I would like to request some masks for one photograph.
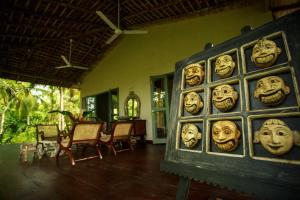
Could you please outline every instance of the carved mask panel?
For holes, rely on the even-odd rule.
[[[215,63],[215,71],[217,75],[221,78],[226,78],[231,76],[235,68],[235,63],[230,55],[223,55],[219,57],[218,57]]]
[[[286,95],[290,93],[290,89],[289,87],[285,85],[285,83],[282,78],[281,78],[277,76],[270,76],[262,78],[261,79],[257,81],[256,86],[254,93],[254,97],[264,104],[266,105],[275,106],[281,104],[284,100],[286,96]]]
[[[238,98],[238,94],[231,85],[225,84],[218,86],[212,90],[212,100],[215,107],[219,110],[223,112],[225,112],[233,108]]]
[[[275,155],[282,155],[290,151],[295,141],[294,135],[297,134],[299,135],[298,132],[294,132],[290,130],[290,129],[282,120],[276,119],[269,119],[264,122],[259,131],[256,132],[255,135],[254,143],[258,143],[260,142],[264,148],[265,149],[269,152]]]
[[[192,114],[196,114],[203,106],[203,103],[200,96],[195,92],[190,92],[185,96],[184,101],[184,107],[186,111]]]
[[[240,132],[236,124],[232,121],[225,120],[223,121],[218,121],[213,124],[212,129],[212,137],[213,141],[218,148],[219,149],[223,151],[232,151],[236,149],[238,145],[240,136],[241,136]]]
[[[190,86],[194,86],[199,85],[203,82],[205,74],[204,71],[204,67],[201,65],[197,63],[196,64],[192,64],[188,65],[185,69],[185,79],[186,83]]]
[[[198,130],[197,126],[193,124],[189,123],[188,123],[184,125],[182,129],[181,137],[185,146],[187,146],[189,148],[193,148],[198,142],[201,139],[202,135]]]
[[[258,40],[258,41],[254,46],[252,52],[251,60],[255,63],[256,66],[261,67],[263,68],[268,67],[275,63],[279,54],[281,53],[281,49],[278,47],[277,47],[275,42],[262,38],[264,39]]]

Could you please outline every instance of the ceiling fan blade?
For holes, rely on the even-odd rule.
[[[128,34],[147,34],[148,32],[148,30],[123,30],[123,32],[121,33]]]
[[[79,66],[72,66],[72,68],[84,70],[88,70],[88,68],[87,67]]]
[[[54,67],[57,69],[70,68],[72,66],[66,65],[62,66]]]
[[[61,55],[62,60],[66,63],[67,66],[70,66],[71,65],[69,61],[68,61],[64,55]]]
[[[121,33],[116,33],[112,35],[106,42],[106,44],[109,44],[113,42]]]
[[[109,27],[114,30],[119,28],[113,24],[101,11],[96,11],[96,13]]]

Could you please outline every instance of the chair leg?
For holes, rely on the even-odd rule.
[[[112,149],[115,156],[116,156],[117,152],[114,146],[114,143],[112,141],[110,144],[111,149]]]
[[[102,156],[101,151],[98,145],[96,144],[95,146],[100,159],[102,159]]]
[[[134,151],[134,149],[131,143],[130,138],[127,142],[129,146],[129,148],[132,150],[130,151]]]
[[[57,152],[55,158],[56,156],[56,161],[58,161],[59,157],[59,155],[61,151],[62,150],[60,146],[59,147],[59,148]]]
[[[65,150],[68,155],[69,158],[72,165],[74,166],[75,165],[75,161],[71,151],[69,148],[65,148],[67,149]]]

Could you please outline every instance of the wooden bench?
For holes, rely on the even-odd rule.
[[[101,145],[102,144],[106,145],[108,148],[112,149],[115,156],[116,156],[117,152],[125,151],[129,150],[133,151],[134,150],[130,140],[133,124],[132,122],[117,122],[113,124],[112,131],[108,134],[102,134],[102,135],[99,140],[99,144]],[[116,150],[115,146],[114,146],[116,142],[124,142],[127,146],[127,148]]]
[[[72,165],[75,165],[75,162],[94,158],[98,158],[102,159],[101,151],[100,150],[98,146],[97,146],[99,138],[100,138],[103,125],[103,122],[95,123],[86,122],[82,122],[74,125],[69,135],[65,136],[60,136],[58,140],[59,148],[56,155],[56,160],[57,162],[61,151],[65,151],[69,158]],[[72,145],[74,144],[84,144],[92,146],[96,148],[97,154],[98,155],[86,157],[78,159],[75,160],[72,153]]]

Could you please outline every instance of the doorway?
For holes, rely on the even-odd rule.
[[[171,99],[173,84],[174,73],[170,73],[166,74],[157,76],[152,76],[150,77],[151,81],[151,98],[152,122],[153,142],[154,144],[165,143],[166,143],[166,140],[168,132],[169,114],[171,102]]]
[[[117,118],[119,114],[119,90],[120,89],[116,88],[96,95],[86,97],[86,101],[87,109],[88,111],[92,111],[95,118],[100,121],[106,121],[109,125],[112,121],[117,120]]]

